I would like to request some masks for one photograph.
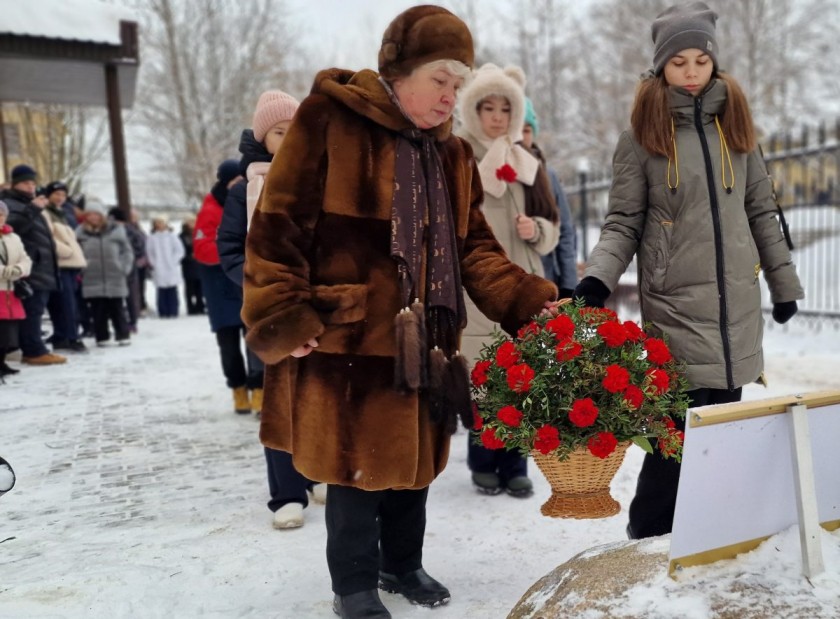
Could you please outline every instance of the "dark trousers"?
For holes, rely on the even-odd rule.
[[[282,451],[264,448],[266,461],[270,496],[268,507],[273,513],[288,503],[301,503],[305,508],[308,504],[307,489],[313,486],[312,482],[299,473],[294,467],[292,461],[292,456],[288,453]]]
[[[138,322],[141,308],[140,303],[140,283],[138,271],[135,267],[127,277],[128,293],[126,300],[127,319],[130,328],[135,328]]]
[[[74,341],[79,339],[78,311],[77,312],[76,289],[78,285],[78,269],[60,269],[60,289],[50,293],[47,308],[53,327],[53,343]]]
[[[505,449],[491,450],[473,442],[474,435],[468,432],[468,465],[471,471],[478,473],[497,473],[503,486],[511,479],[517,477],[527,476],[527,460],[519,451],[513,450],[509,451]]]
[[[174,286],[170,287],[157,287],[157,304],[158,316],[162,318],[167,317],[177,317],[179,309],[179,300],[177,287]]]
[[[681,464],[673,459],[664,459],[656,449],[653,454],[646,454],[638,479],[636,493],[629,508],[629,524],[627,532],[631,538],[637,539],[669,534],[672,529]],[[690,407],[729,403],[741,401],[742,387],[732,391],[725,389],[698,389],[687,392]],[[675,419],[675,423],[681,431],[685,431],[685,419]]]
[[[23,357],[38,357],[49,352],[43,340],[42,333],[42,317],[48,302],[50,293],[47,291],[37,290],[29,297],[22,300],[26,316],[20,323],[19,335],[20,345]]]
[[[188,277],[184,276],[186,306],[188,315],[193,315],[205,313],[201,281],[198,277]]]
[[[242,346],[245,329],[241,326],[220,327],[216,332],[217,343],[219,348],[223,372],[225,376],[227,386],[231,388],[246,386],[250,389],[262,388],[264,375],[264,363],[251,351],[245,346],[245,355],[243,359]],[[247,358],[247,371],[245,360]]]
[[[146,282],[149,277],[149,267],[144,266],[142,267],[137,267],[139,297],[140,308],[141,312],[147,310],[148,306],[146,298]]]
[[[326,515],[327,541],[327,559],[332,581],[333,592],[341,596],[378,588],[378,571],[400,575],[422,568],[422,552],[426,522],[426,504],[428,489],[367,491],[345,486],[329,485],[327,492]]]
[[[129,339],[129,330],[122,298],[93,297],[88,299],[93,317],[94,334],[97,343],[106,341],[110,338],[109,321],[113,326],[116,341],[121,341]]]

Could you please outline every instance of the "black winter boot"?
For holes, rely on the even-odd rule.
[[[347,595],[335,595],[333,605],[333,611],[343,619],[391,619],[391,614],[382,603],[376,589],[369,590]]]
[[[5,352],[0,352],[0,377],[19,373],[19,370],[10,367],[5,361]]]
[[[446,604],[450,601],[450,593],[446,587],[426,573],[425,569],[421,568],[414,571],[399,575],[390,574],[379,571],[379,588],[387,592],[401,594],[413,604],[429,607],[433,607]]]

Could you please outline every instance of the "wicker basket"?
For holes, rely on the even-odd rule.
[[[544,455],[536,451],[532,452],[533,459],[548,481],[552,490],[552,496],[541,506],[541,513],[546,516],[561,518],[592,519],[612,516],[620,512],[620,505],[610,494],[610,484],[621,465],[630,441],[618,445],[613,453],[603,460],[594,456],[585,448],[573,451],[567,460],[561,462],[557,457]]]

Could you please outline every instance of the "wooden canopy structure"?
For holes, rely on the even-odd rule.
[[[39,0],[37,10],[28,2],[5,3],[0,24],[0,102],[8,101],[105,106],[108,110],[111,146],[118,206],[127,212],[131,209],[122,117],[122,109],[132,108],[134,101],[139,61],[137,23],[124,8],[91,0]],[[6,145],[0,117],[0,136],[5,159]]]

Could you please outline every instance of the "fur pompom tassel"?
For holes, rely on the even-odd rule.
[[[468,363],[466,359],[460,352],[456,352],[450,359],[445,390],[447,395],[451,422],[447,424],[451,427],[451,434],[457,429],[457,420],[459,417],[466,428],[471,428],[473,424],[473,417],[469,374]]]
[[[404,361],[402,351],[404,347],[405,331],[405,320],[404,316],[405,310],[401,310],[395,317],[394,322],[396,352],[394,362],[394,388],[401,393],[405,391],[405,382]]]
[[[446,358],[444,353],[440,348],[436,347],[429,352],[429,362],[428,366],[429,382],[428,388],[429,402],[429,409],[431,420],[435,423],[442,423],[448,413],[446,409],[447,405],[447,398],[445,393],[446,385],[446,378],[449,371],[449,362]]]
[[[426,363],[427,337],[425,307],[417,298],[414,303],[410,306],[410,310],[415,316],[417,324],[418,354],[419,388],[425,388],[428,384],[428,368]]]
[[[395,329],[396,351],[394,373],[394,387],[401,392],[416,391],[420,385],[420,373],[422,349],[419,347],[417,318],[415,314],[407,308],[399,312],[395,318]]]

